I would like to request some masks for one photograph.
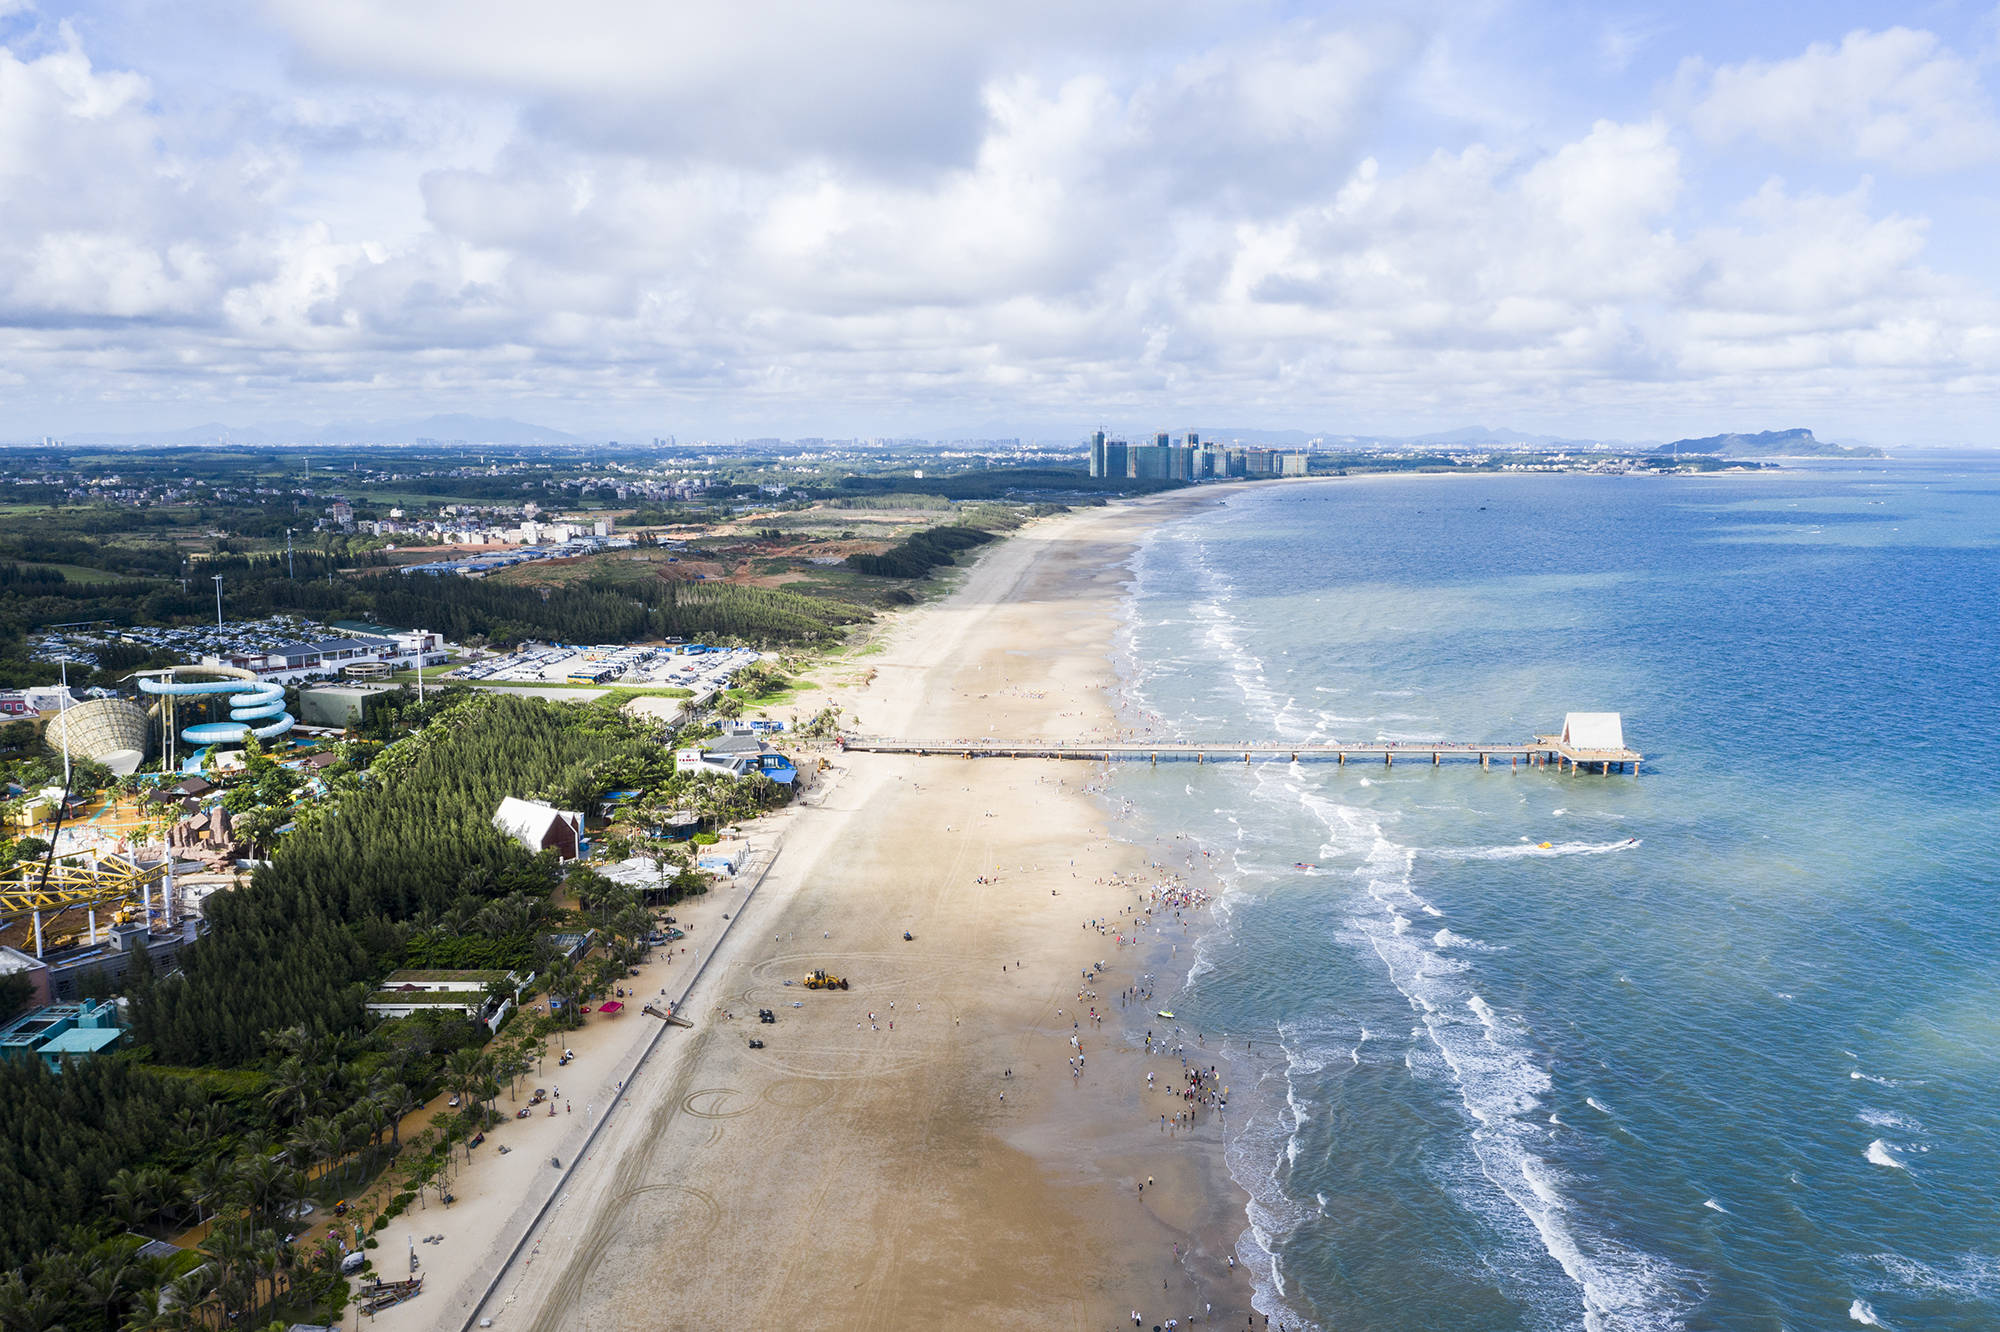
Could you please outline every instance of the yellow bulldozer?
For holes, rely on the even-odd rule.
[[[834,989],[845,990],[849,988],[847,980],[830,974],[823,970],[815,970],[805,977],[803,983],[806,988],[813,990],[830,990]]]

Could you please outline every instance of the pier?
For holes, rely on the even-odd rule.
[[[1267,741],[1172,742],[1003,740],[992,738],[941,740],[845,736],[838,741],[845,751],[927,756],[1076,760],[1099,762],[1192,762],[1198,764],[1271,762],[1364,762],[1393,767],[1398,760],[1440,766],[1447,761],[1475,761],[1484,769],[1502,759],[1509,768],[1554,766],[1559,772],[1637,773],[1643,755],[1625,746],[1618,714],[1569,714],[1562,731],[1518,744],[1439,741],[1290,743]]]

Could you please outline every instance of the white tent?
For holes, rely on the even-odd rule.
[[[1562,732],[1562,742],[1572,750],[1607,751],[1624,749],[1621,713],[1588,713],[1574,712],[1566,715]]]

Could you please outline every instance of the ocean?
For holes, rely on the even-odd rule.
[[[1237,1249],[1274,1324],[1373,1329],[1990,1329],[2000,1325],[2000,930],[1992,906],[2000,880],[2000,462],[1946,460],[1804,464],[1773,473],[1686,478],[1544,475],[1372,477],[1241,489],[1156,529],[1136,553],[1120,652],[1125,725],[1158,737],[1518,741],[1558,729],[1567,711],[1616,711],[1645,762],[1637,777],[1447,764],[1123,764],[1109,780],[1126,832],[1166,863],[1211,871],[1221,894],[1184,987],[1161,1004],[1229,1070],[1228,1167],[1252,1198]]]

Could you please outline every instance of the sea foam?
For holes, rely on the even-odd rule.
[[[1881,1137],[1870,1142],[1864,1153],[1864,1158],[1875,1165],[1897,1169],[1907,1169],[1906,1164],[1895,1156],[1887,1143]]]

